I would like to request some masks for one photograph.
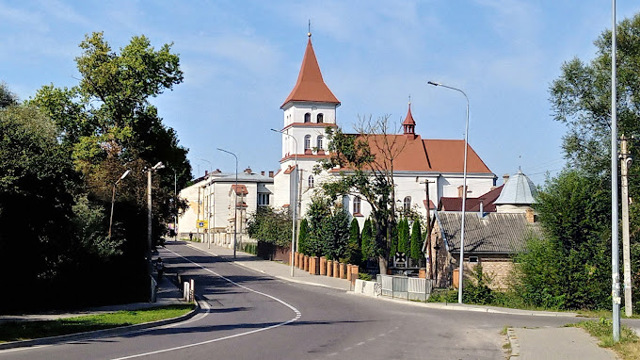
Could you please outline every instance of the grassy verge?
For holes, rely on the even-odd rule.
[[[590,334],[600,340],[600,346],[612,349],[614,351],[623,359],[634,360],[640,360],[640,343],[638,337],[633,331],[633,330],[623,325],[621,326],[620,337],[620,341],[616,343],[613,342],[612,331],[612,324],[611,320],[602,318],[598,321],[586,321],[574,324],[569,324],[566,326],[571,326],[580,327],[586,330]]]
[[[28,321],[0,323],[0,342],[4,342],[24,340],[99,330],[144,323],[177,317],[185,314],[192,310],[195,306],[186,304],[188,305],[176,305],[132,311],[124,311],[95,315],[90,315],[47,321]]]

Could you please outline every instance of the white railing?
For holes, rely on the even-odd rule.
[[[430,295],[435,281],[430,279],[416,278],[402,276],[380,275],[377,275],[377,281],[381,289],[381,295],[397,298],[412,300],[426,301]]]

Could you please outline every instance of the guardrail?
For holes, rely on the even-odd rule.
[[[402,276],[395,276],[378,274],[376,280],[380,288],[380,295],[385,296],[410,300],[426,301],[430,295],[435,284],[435,280]]]

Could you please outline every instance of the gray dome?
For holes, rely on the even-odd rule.
[[[510,177],[505,184],[499,197],[495,202],[496,205],[505,205],[509,204],[518,205],[530,205],[534,203],[537,192],[536,188],[532,181],[519,169],[517,173]]]

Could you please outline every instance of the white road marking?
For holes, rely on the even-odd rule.
[[[223,337],[200,342],[181,346],[132,355],[111,359],[114,360],[123,360],[169,352],[203,345],[230,339],[248,335],[260,332],[277,328],[289,324],[298,320],[301,316],[301,312],[293,306],[280,299],[268,294],[258,291],[237,283],[232,280],[225,277],[218,273],[188,259],[168,249],[166,250],[181,258],[187,261],[214,275],[219,277],[232,284],[239,287],[259,295],[261,295],[280,303],[293,311],[296,316],[290,320],[266,327]]]

